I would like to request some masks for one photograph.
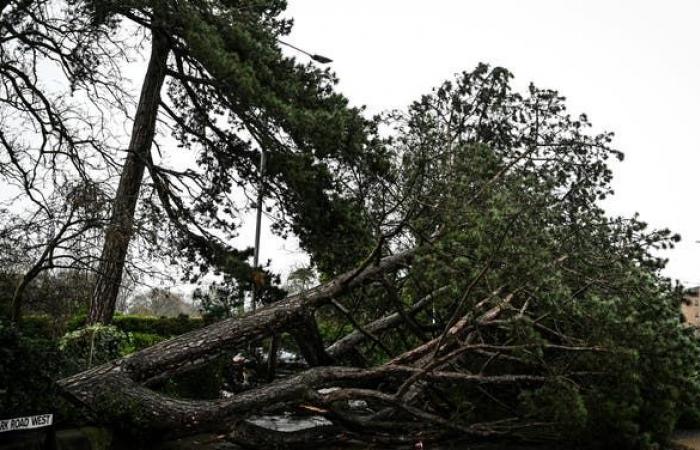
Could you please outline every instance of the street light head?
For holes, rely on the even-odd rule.
[[[277,42],[280,44],[291,48],[310,57],[312,60],[321,64],[327,64],[332,62],[332,59],[326,57],[321,55],[316,54],[312,54],[287,42],[278,39]]]
[[[326,57],[321,55],[313,54],[315,55],[311,55],[311,59],[319,63],[323,64],[327,64],[332,62],[332,59]]]

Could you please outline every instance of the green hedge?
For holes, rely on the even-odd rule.
[[[50,317],[44,316],[40,316],[27,316],[23,317],[19,324],[20,331],[25,337],[39,339],[46,339],[50,340],[55,338],[53,323]]]
[[[64,418],[68,415],[61,410],[64,406],[53,379],[60,378],[63,373],[61,354],[55,341],[30,336],[4,319],[0,318],[0,418],[60,411],[58,419]]]
[[[70,372],[76,373],[118,358],[128,353],[128,335],[113,325],[107,326],[99,324],[69,332],[59,340],[59,347],[64,359],[64,363]]]
[[[37,414],[52,410],[60,414],[61,420],[75,421],[80,413],[63,401],[53,381],[153,345],[174,336],[202,327],[204,323],[202,319],[183,316],[175,318],[165,318],[134,316],[116,316],[111,326],[100,325],[84,328],[85,314],[72,319],[69,324],[69,332],[59,339],[55,335],[50,316],[25,316],[18,327],[0,317],[0,419],[14,414]],[[162,388],[164,392],[181,398],[216,399],[223,384],[223,367],[225,359],[220,358],[203,367],[171,379]]]
[[[129,332],[128,335],[128,343],[124,353],[127,354],[135,352],[151,346],[157,343],[167,339],[167,338],[156,334],[137,332]]]
[[[170,337],[182,334],[202,327],[204,323],[202,319],[197,317],[195,318],[184,315],[172,318],[134,315],[115,315],[112,322],[113,326],[126,333],[140,333],[165,337]],[[74,331],[82,327],[86,320],[86,315],[79,315],[70,320],[68,327],[68,331]]]

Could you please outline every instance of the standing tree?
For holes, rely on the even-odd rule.
[[[348,183],[362,185],[386,168],[380,146],[366,137],[375,127],[333,90],[334,74],[283,56],[280,39],[290,31],[291,21],[281,18],[285,1],[244,0],[235,2],[173,1],[35,0],[6,2],[0,5],[0,112],[3,118],[0,134],[0,174],[41,209],[44,196],[50,196],[58,173],[75,182],[103,184],[106,193],[115,188],[101,255],[94,269],[97,275],[88,322],[110,322],[124,271],[130,242],[139,234],[151,250],[158,251],[167,243],[190,263],[192,274],[248,257],[225,244],[239,226],[241,212],[248,206],[240,201],[258,181],[258,154],[262,149],[269,155],[264,187],[271,200],[277,232],[297,234],[318,262],[329,270],[353,265],[334,249],[318,244],[320,235],[364,252],[370,244],[368,222],[356,213],[363,199],[348,197],[341,187]],[[140,52],[144,40],[150,53],[138,101],[130,97],[120,70]],[[127,148],[110,126],[125,116],[133,118]],[[178,141],[159,140],[155,138],[169,133]],[[27,130],[34,130],[36,135],[25,139]]]
[[[202,2],[142,1],[127,3],[98,0],[79,4],[80,10],[93,18],[93,22],[111,26],[124,19],[149,32],[151,53],[132,127],[132,134],[112,208],[112,218],[107,230],[88,322],[110,322],[128,248],[134,229],[134,213],[144,188],[143,175],[148,169],[150,195],[144,198],[144,205],[155,211],[162,211],[183,254],[204,271],[211,264],[226,264],[227,258],[245,258],[224,243],[236,228],[234,212],[240,209],[233,197],[257,181],[258,152],[264,150],[269,156],[265,183],[278,208],[276,229],[296,232],[307,249],[317,245],[319,235],[343,237],[349,243],[352,236],[362,236],[364,224],[351,214],[352,199],[339,196],[344,179],[357,173],[346,168],[353,167],[368,175],[382,171],[381,154],[365,150],[372,144],[365,137],[373,125],[361,117],[360,110],[349,108],[347,100],[333,91],[334,78],[330,72],[302,65],[281,53],[279,38],[290,32],[290,22],[279,17],[285,6],[285,1]],[[159,119],[171,131],[196,165],[182,170],[166,166],[165,157],[152,152]],[[355,239],[356,245],[367,245],[367,240]],[[166,84],[165,96],[160,92]]]
[[[106,208],[107,196],[96,184],[84,185],[68,183],[57,187],[53,196],[42,200],[42,207],[26,218],[9,215],[0,229],[0,263],[5,269],[20,275],[12,294],[11,303],[11,313],[13,321],[20,321],[24,293],[28,287],[42,272],[58,270],[67,271],[91,272],[97,257],[91,249],[93,240],[100,237],[100,232],[106,219]]]
[[[159,288],[152,288],[147,292],[141,293],[134,296],[130,303],[128,310],[130,314],[151,315],[161,317],[176,317],[182,314],[188,315],[193,312],[192,306],[186,302],[182,294]]]
[[[19,318],[22,294],[30,283],[43,271],[52,269],[93,270],[97,258],[85,244],[89,240],[100,239],[113,171],[119,168],[114,149],[115,139],[105,125],[126,109],[119,68],[131,49],[111,32],[111,27],[97,24],[83,14],[72,14],[72,4],[45,0],[11,1],[0,3],[0,179],[3,183],[0,234],[4,240],[15,242],[3,255],[4,262],[20,275],[14,289],[13,316]]]
[[[151,53],[142,87],[140,98],[134,119],[131,137],[115,198],[112,204],[112,216],[105,233],[105,240],[98,269],[98,276],[94,289],[88,319],[89,324],[100,322],[109,323],[114,313],[129,245],[134,228],[133,221],[144,172],[150,153],[154,138],[161,90],[164,81],[166,66],[169,50],[166,36],[160,33],[156,24],[151,37]]]

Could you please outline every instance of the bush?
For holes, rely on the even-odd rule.
[[[35,339],[24,336],[18,328],[0,318],[0,417],[5,418],[11,415],[36,414],[54,411],[56,407],[57,391],[52,379],[57,374],[61,372],[61,361],[59,352],[54,342],[46,339]]]
[[[125,354],[128,348],[128,335],[114,326],[95,325],[68,333],[60,339],[59,346],[69,370],[77,372],[115,359]]]
[[[124,353],[127,354],[135,352],[151,346],[166,339],[165,337],[155,334],[136,332],[128,333],[128,347],[124,349]]]
[[[204,326],[202,318],[193,318],[183,315],[173,318],[131,315],[117,315],[110,326],[99,325],[83,328],[79,328],[85,321],[85,315],[80,315],[73,318],[68,325],[72,331],[60,339],[60,346],[68,372],[75,373],[146,348],[170,338]],[[213,399],[218,398],[223,385],[223,359],[217,359],[204,367],[172,377],[161,389],[164,393],[182,398]]]
[[[41,315],[43,316],[24,316],[19,324],[19,326],[22,333],[25,337],[40,339],[45,339],[49,340],[54,339],[56,335],[53,322],[51,318]]]
[[[72,319],[73,330],[57,340],[53,339],[54,331],[50,318],[43,316],[26,316],[18,327],[0,318],[0,418],[18,415],[52,412],[58,414],[56,420],[76,420],[76,412],[62,398],[55,383],[58,379],[104,363],[150,346],[176,335],[201,327],[202,320],[183,316],[176,318],[164,318],[129,316],[117,316],[111,326],[98,325],[84,328],[75,328],[77,324],[83,323],[86,317],[82,315]],[[188,373],[176,376],[163,387],[164,392],[178,397],[208,399],[217,398],[223,384],[223,360],[216,360],[206,366]]]
[[[125,333],[142,333],[156,335],[163,337],[170,337],[182,334],[202,327],[204,324],[202,318],[191,318],[185,315],[181,315],[173,318],[133,315],[117,315],[113,318],[112,325]],[[68,328],[71,332],[82,327],[86,320],[86,315],[77,315],[68,323]]]

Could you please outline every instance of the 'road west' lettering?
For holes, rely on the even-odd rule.
[[[0,432],[12,431],[30,429],[45,427],[53,425],[53,414],[44,414],[40,415],[0,420]]]

